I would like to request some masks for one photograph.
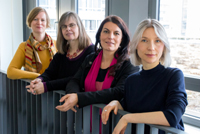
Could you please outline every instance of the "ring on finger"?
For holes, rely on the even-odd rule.
[[[104,111],[106,112],[108,110],[105,109]]]

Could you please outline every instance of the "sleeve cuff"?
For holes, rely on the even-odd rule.
[[[45,92],[49,91],[47,89],[46,82],[43,82],[44,89],[44,93]]]
[[[44,82],[43,78],[39,76],[40,77],[36,77],[42,80],[42,82]]]
[[[84,94],[83,96],[82,92],[78,92],[77,94],[78,98],[78,103],[76,103],[80,106],[78,107],[81,108],[85,106],[87,105],[85,103],[83,103],[87,101],[82,98],[84,98]],[[83,100],[84,100],[85,101],[83,101]]]

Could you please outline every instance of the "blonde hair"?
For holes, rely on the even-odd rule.
[[[91,40],[86,32],[84,27],[80,18],[76,13],[69,11],[70,12],[65,12],[61,17],[58,24],[58,31],[56,45],[57,49],[59,53],[64,54],[65,51],[66,53],[67,46],[68,48],[67,43],[68,41],[63,37],[62,32],[61,26],[65,24],[64,23],[70,19],[70,18],[74,20],[75,21],[76,21],[79,31],[79,37],[78,35],[79,45],[79,50],[85,49],[87,47],[91,44]]]
[[[162,55],[160,59],[160,62],[163,66],[168,67],[171,65],[170,47],[170,46],[167,35],[164,28],[157,20],[153,19],[145,19],[138,25],[133,37],[133,38],[130,44],[130,57],[132,64],[136,66],[141,65],[141,59],[138,54],[137,51],[137,47],[139,42],[142,37],[143,32],[148,28],[154,28],[156,34],[159,38],[164,44],[165,45],[163,54]]]
[[[29,13],[26,20],[26,23],[29,28],[31,28],[31,23],[34,19],[40,12],[44,12],[46,15],[46,28],[49,28],[50,26],[50,19],[45,9],[41,7],[36,7],[32,9]]]

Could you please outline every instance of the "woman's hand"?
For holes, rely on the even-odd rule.
[[[75,104],[78,108],[77,102],[78,104],[78,97],[76,93],[72,93],[74,94],[68,94],[64,96],[60,99],[60,103],[61,102],[65,101],[66,102],[62,105],[57,106],[56,109],[61,110],[59,111],[65,112],[69,110],[70,109],[75,112],[77,112],[75,108],[74,109]]]
[[[39,78],[37,78],[33,80],[30,82],[30,85],[27,85],[26,88],[28,88],[27,91],[35,95],[38,94],[44,93],[44,87],[41,79]]]
[[[101,115],[102,120],[103,124],[107,124],[107,121],[109,117],[110,112],[113,110],[114,110],[114,114],[117,114],[118,109],[124,110],[123,109],[121,105],[119,102],[120,101],[113,100],[115,101],[112,101],[106,106],[104,108]]]
[[[163,112],[161,111],[154,111],[156,112],[151,112],[135,113],[130,114],[132,113],[130,113],[125,115],[120,119],[118,123],[114,129],[113,134],[124,134],[126,128],[128,123],[137,123],[152,124],[168,126],[170,126],[170,125],[167,120]]]
[[[124,115],[119,121],[115,128],[114,129],[112,134],[124,134],[128,123],[126,119],[126,115]]]

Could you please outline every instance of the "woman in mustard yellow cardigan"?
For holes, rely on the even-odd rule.
[[[27,17],[27,21],[26,22],[28,27],[32,29],[32,32],[27,41],[20,44],[11,62],[7,70],[7,77],[11,79],[34,79],[44,72],[47,67],[48,67],[50,62],[53,58],[53,57],[56,52],[55,46],[55,41],[46,33],[45,32],[46,28],[50,27],[50,20],[46,10],[40,7],[35,7],[35,8],[31,10]],[[25,70],[21,70],[22,66],[26,69]]]

